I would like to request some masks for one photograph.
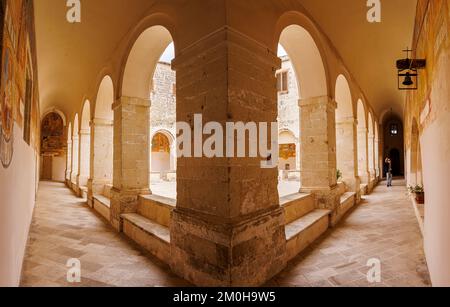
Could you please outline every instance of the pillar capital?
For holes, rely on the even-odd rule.
[[[95,118],[90,122],[90,126],[92,127],[96,127],[102,126],[109,127],[113,126],[113,120],[109,120],[97,118]]]
[[[151,101],[150,99],[146,99],[134,97],[123,96],[117,100],[112,106],[112,110],[115,110],[123,106],[129,106],[146,107],[150,108],[151,106]]]
[[[337,102],[330,97],[328,96],[318,96],[316,97],[312,97],[300,99],[298,103],[300,108],[314,106],[325,106],[330,110],[336,110],[337,108]]]
[[[90,129],[80,129],[79,134],[79,136],[80,138],[84,136],[90,135]]]
[[[358,123],[356,119],[354,117],[350,116],[350,117],[337,118],[336,124],[339,125],[355,125],[355,127]]]

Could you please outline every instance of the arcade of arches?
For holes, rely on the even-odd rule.
[[[27,76],[27,82],[16,81],[17,87],[9,100],[9,71],[2,68],[2,93],[0,139],[0,285],[64,285],[66,259],[78,258],[88,266],[81,281],[86,285],[149,285],[143,280],[172,280],[176,285],[222,286],[299,285],[370,286],[365,279],[367,260],[379,257],[385,269],[381,285],[450,285],[450,261],[448,189],[450,117],[449,113],[450,43],[450,0],[392,0],[383,4],[383,22],[374,25],[366,21],[365,1],[269,0],[177,1],[112,0],[102,7],[101,1],[83,1],[81,23],[67,23],[64,1],[2,0],[2,66]],[[177,155],[180,121],[194,129],[195,114],[203,115],[203,122],[278,123],[278,143],[272,142],[279,152],[278,168],[261,168],[261,158],[191,158]],[[427,59],[427,68],[421,72],[417,91],[400,92],[397,88],[395,61],[407,45],[413,46],[415,57]],[[425,205],[406,195],[408,185],[425,187]],[[385,187],[387,157],[391,158],[395,187]],[[10,69],[8,51],[18,47],[17,58]],[[11,34],[21,30],[19,41]],[[125,266],[122,255],[131,255]],[[18,16],[27,16],[29,22],[22,21]]]

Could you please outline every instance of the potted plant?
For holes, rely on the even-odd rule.
[[[424,187],[420,185],[415,185],[417,186],[409,186],[409,189],[410,193],[415,195],[415,197],[416,201],[420,204],[424,204],[425,202],[425,196]]]
[[[337,175],[336,173],[337,177],[337,181],[339,181],[342,177],[342,172],[339,170],[337,170]]]

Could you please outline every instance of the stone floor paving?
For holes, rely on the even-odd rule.
[[[27,252],[24,262],[21,286],[41,286],[45,287],[62,286],[190,286],[185,281],[170,273],[169,268],[150,255],[144,252],[132,242],[122,235],[117,233],[89,208],[82,200],[77,198],[62,184],[57,183],[41,182],[35,212],[30,232]],[[81,263],[82,273],[82,282],[78,284],[68,284],[67,279],[67,261],[72,258],[79,259]]]
[[[386,187],[379,186],[372,195],[364,197],[364,201],[350,213],[348,217],[335,228],[330,230],[304,253],[292,261],[284,271],[266,285],[271,286],[429,286],[430,282],[422,248],[423,242],[417,221],[403,181],[396,181],[394,187],[388,191]],[[80,259],[82,267],[82,282],[75,286],[190,286],[187,282],[170,273],[169,268],[150,255],[146,253],[125,237],[117,233],[79,199],[74,196],[63,184],[42,182],[40,188],[23,269],[22,286],[74,286],[67,282],[67,261],[72,258]],[[381,260],[382,283],[369,284],[366,277],[368,272],[367,261],[374,258]]]
[[[319,240],[312,245],[301,255],[292,261],[284,271],[267,284],[271,286],[346,286],[365,287],[372,286],[391,287],[430,286],[430,280],[423,250],[423,241],[417,219],[406,190],[404,181],[398,180],[390,190],[384,186],[378,186],[370,196],[364,196],[363,202],[357,207],[336,227],[330,230]],[[381,283],[369,283],[367,276],[370,269],[367,264],[370,259],[379,259],[381,263]]]

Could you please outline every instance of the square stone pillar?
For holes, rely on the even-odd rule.
[[[70,140],[67,144],[66,164],[66,169],[65,176],[66,184],[69,185],[71,180],[72,162],[72,143]]]
[[[359,193],[360,187],[360,180],[358,176],[358,166],[357,143],[357,121],[352,117],[347,119],[339,121],[336,125],[337,134],[336,139],[337,143],[336,147],[337,155],[338,167],[342,173],[342,179],[351,191]]]
[[[149,164],[150,142],[149,138],[150,130],[149,122],[150,110],[150,101],[138,98],[126,97],[122,97],[113,105],[114,115],[114,156],[113,179],[113,188],[111,191],[111,214],[110,221],[116,230],[122,231],[122,220],[121,215],[125,213],[133,213],[137,211],[138,197],[140,195],[150,194],[149,183]]]
[[[90,135],[90,129],[81,129],[79,135],[79,172],[77,178],[77,185],[80,189],[80,187],[86,187],[88,181],[90,169],[89,165],[90,161],[91,142]]]
[[[368,135],[369,149],[369,161],[370,165],[369,172],[370,170],[372,180],[375,180],[376,178],[377,171],[376,168],[376,159],[375,152],[376,148],[375,139],[375,134],[370,134]]]
[[[177,171],[178,200],[171,227],[171,266],[174,272],[198,286],[258,286],[270,279],[285,267],[286,240],[284,226],[284,212],[278,203],[278,168],[261,169],[261,158],[184,158],[178,158]],[[204,123],[215,121],[225,127],[226,122],[263,123],[277,122],[277,95],[275,74],[281,63],[277,56],[263,46],[234,30],[225,27],[181,51],[172,64],[177,73],[177,122],[187,122],[193,129],[194,114],[202,114]]]
[[[333,217],[340,202],[340,198],[337,187],[337,173],[335,113],[337,106],[336,102],[327,96],[323,96],[299,100],[301,118],[300,119],[300,129],[301,141],[300,145],[301,173],[301,181],[302,187],[300,192],[305,193],[312,193],[316,196],[318,208],[333,210]]]
[[[73,190],[77,183],[77,180],[79,169],[78,165],[79,161],[79,157],[78,159],[79,153],[79,136],[77,135],[73,137],[72,142],[72,165],[70,177],[71,189],[72,187]]]
[[[90,177],[88,183],[88,203],[91,207],[93,204],[93,196],[96,194],[102,194],[104,189],[105,185],[112,184],[113,164],[113,129],[114,131],[113,121],[100,119],[94,119],[91,123],[91,148],[92,148],[90,160]]]
[[[358,127],[358,160],[359,176],[361,180],[361,183],[369,184],[371,176],[369,169],[368,146],[368,132],[367,128],[363,127]]]

